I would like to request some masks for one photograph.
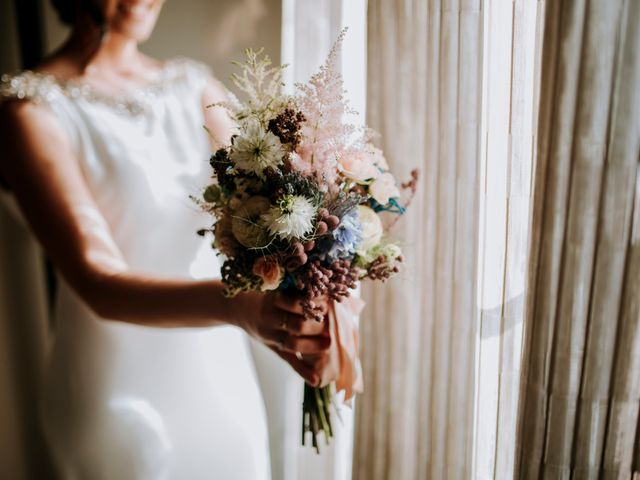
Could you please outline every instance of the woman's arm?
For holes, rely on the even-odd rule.
[[[209,107],[214,104],[228,101],[226,91],[223,85],[215,79],[210,78],[203,92],[202,99],[202,104],[204,111],[204,115],[206,126],[211,136],[210,140],[212,149],[214,151],[221,147],[228,145],[231,137],[234,131],[234,124],[225,109],[221,107]]]
[[[0,113],[0,142],[4,152],[0,161],[0,173],[8,182],[29,224],[50,258],[68,282],[96,313],[105,318],[149,325],[166,326],[203,326],[224,323],[238,324],[237,318],[243,318],[243,307],[250,309],[257,299],[251,296],[230,300],[222,295],[222,284],[218,281],[197,281],[160,278],[137,274],[130,270],[112,238],[108,227],[88,189],[68,140],[57,121],[47,109],[29,102],[11,101],[3,104]]]

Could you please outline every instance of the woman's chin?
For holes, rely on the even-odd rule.
[[[138,42],[145,42],[150,36],[154,28],[155,21],[150,21],[148,22],[118,22],[110,26],[109,31],[125,37],[127,37]]]
[[[109,26],[109,30],[118,34],[129,37],[140,42],[147,40],[151,34],[162,6],[162,2],[157,0],[150,2],[141,2],[133,0],[125,1],[121,0],[115,5],[113,5],[107,10],[111,13],[106,15],[110,17]]]

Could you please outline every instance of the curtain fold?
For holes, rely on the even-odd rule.
[[[365,394],[358,398],[354,460],[354,479],[468,478],[471,473],[475,359],[476,285],[478,218],[479,132],[481,93],[482,4],[481,0],[441,1],[408,0],[395,2],[370,0],[368,4],[368,62],[367,123],[382,134],[382,145],[392,169],[400,178],[407,177],[411,169],[418,167],[422,175],[418,192],[408,213],[395,227],[394,235],[401,238],[408,261],[402,274],[385,285],[367,285],[362,289],[367,306],[361,320],[362,348]]]
[[[539,80],[539,50],[544,2],[525,0],[507,2],[492,0],[484,3],[485,21],[483,37],[483,101],[482,112],[481,184],[478,303],[480,310],[478,342],[478,364],[475,380],[477,392],[474,441],[474,479],[507,479],[514,477],[515,451],[513,445],[517,423],[524,316],[525,285],[527,276],[528,242],[530,231],[531,187],[534,162],[535,126]]]
[[[367,393],[361,397],[357,413],[354,476],[358,478],[630,478],[640,467],[640,252],[640,3],[633,0],[491,1],[369,1],[368,123],[382,133],[382,146],[399,176],[419,165],[423,177],[413,207],[396,227],[410,261],[401,277],[394,279],[389,287],[366,285],[364,295],[370,301],[362,322],[362,357]]]
[[[631,478],[638,418],[639,385],[640,261],[638,164],[640,147],[640,94],[640,36],[638,31],[639,3],[633,0],[548,1],[545,22],[538,149],[531,250],[525,353],[526,374],[523,378],[519,438],[520,478]]]

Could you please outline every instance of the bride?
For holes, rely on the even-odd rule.
[[[223,297],[221,281],[205,277],[218,272],[208,242],[194,233],[207,222],[190,200],[208,182],[208,153],[217,147],[201,127],[206,124],[216,139],[229,139],[232,126],[222,110],[204,108],[225,98],[224,90],[199,63],[185,59],[160,62],[140,54],[136,46],[149,36],[162,6],[162,0],[53,0],[61,18],[74,26],[66,45],[34,70],[3,78],[0,88],[0,143],[5,154],[0,158],[0,178],[25,219],[53,262],[60,277],[55,310],[55,337],[47,362],[43,399],[43,424],[60,473],[64,479],[269,479],[269,463],[265,416],[245,333],[270,347],[312,385],[330,379],[328,359],[332,341],[320,323],[304,321],[298,302],[277,296],[249,293],[230,299]]]

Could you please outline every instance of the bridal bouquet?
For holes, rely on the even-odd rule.
[[[362,388],[353,315],[358,313],[358,305],[348,296],[361,279],[384,280],[397,272],[402,259],[400,246],[384,236],[383,216],[393,219],[404,212],[406,205],[400,203],[401,192],[380,150],[372,145],[370,130],[357,128],[346,121],[349,110],[344,94],[342,77],[336,70],[337,54],[344,35],[343,31],[321,69],[307,84],[297,86],[296,95],[285,95],[280,92],[283,66],[272,66],[269,57],[247,49],[245,62],[236,64],[241,71],[231,79],[246,98],[241,101],[231,94],[229,102],[210,106],[226,108],[237,125],[237,132],[210,159],[214,183],[207,187],[199,203],[214,219],[213,226],[198,233],[213,232],[213,246],[224,258],[222,277],[228,296],[251,290],[280,290],[300,297],[305,316],[320,321],[330,321],[339,345],[340,377],[333,387],[316,388],[305,384],[303,411],[303,446],[306,432],[311,432],[313,445],[318,450],[317,434],[323,430],[327,443],[332,434],[330,411],[334,390],[345,390],[345,401]],[[330,315],[326,318],[316,300],[322,297],[330,299]],[[400,186],[414,192],[418,175],[414,172],[410,181]]]

